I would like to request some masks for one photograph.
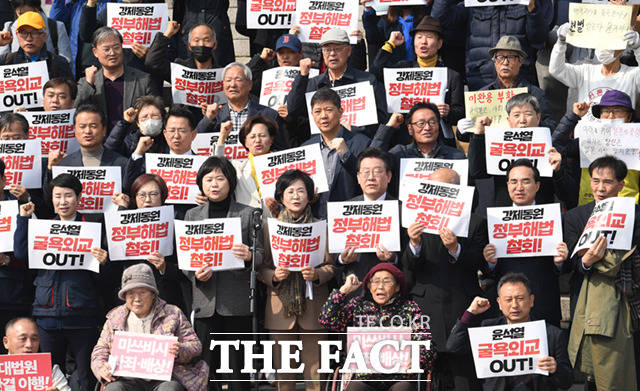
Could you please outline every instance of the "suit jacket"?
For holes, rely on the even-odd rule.
[[[411,297],[420,305],[422,312],[430,317],[430,329],[438,350],[444,348],[448,336],[457,319],[457,314],[464,312],[475,296],[482,295],[477,276],[477,270],[486,270],[482,255],[482,251],[487,242],[487,235],[486,224],[480,216],[472,214],[470,219],[468,237],[459,237],[458,242],[462,249],[456,261],[443,244],[439,235],[422,233],[421,253],[416,257],[409,246],[405,246],[401,261],[403,270],[408,281],[414,281],[410,290]]]
[[[362,134],[349,131],[341,126],[341,129],[336,137],[343,138],[347,145],[348,149],[344,156],[338,158],[333,177],[332,183],[329,183],[329,191],[320,194],[318,200],[313,207],[314,215],[321,219],[326,219],[327,213],[327,202],[332,201],[345,201],[350,199],[361,193],[356,177],[356,168],[357,156],[370,145],[371,140]],[[315,134],[310,139],[303,143],[303,146],[323,142],[321,134]]]
[[[212,278],[205,282],[197,280],[193,271],[185,271],[184,273],[191,282],[192,286],[191,292],[186,292],[185,301],[195,313],[195,318],[208,318],[217,313],[224,316],[251,316],[249,299],[250,287],[250,262],[245,262],[246,269],[240,270],[213,272]],[[239,203],[232,201],[226,217],[241,217],[242,243],[251,246],[252,214],[255,209]],[[188,210],[185,216],[185,221],[199,221],[209,218],[209,202]],[[263,237],[258,234],[256,244],[256,255],[255,264],[257,269],[262,265],[264,257]]]
[[[315,268],[318,274],[318,280],[312,284],[313,288],[313,300],[305,298],[305,310],[302,316],[288,317],[285,315],[283,304],[278,294],[277,285],[274,285],[273,279],[275,272],[275,266],[272,255],[270,246],[266,246],[265,251],[265,261],[259,272],[258,277],[267,287],[267,298],[265,316],[265,328],[268,330],[292,330],[296,325],[305,330],[322,330],[323,328],[318,321],[321,310],[329,295],[329,288],[327,284],[334,276],[335,272],[334,261],[334,257],[330,255],[327,248],[325,251],[325,261]],[[269,242],[269,232],[267,224],[263,224],[264,242]]]

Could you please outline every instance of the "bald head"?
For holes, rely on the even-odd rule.
[[[429,180],[451,184],[460,185],[460,177],[457,172],[452,169],[446,168],[440,168],[435,171],[430,175]]]
[[[18,318],[8,322],[5,329],[5,335],[3,339],[3,343],[9,354],[37,353],[39,348],[39,334],[37,325],[31,318]]]

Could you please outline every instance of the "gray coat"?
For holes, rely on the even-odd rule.
[[[192,298],[190,302],[196,318],[208,318],[217,313],[224,316],[247,316],[251,314],[249,304],[250,280],[250,262],[245,262],[249,267],[241,270],[214,272],[210,280],[203,282],[196,280],[194,271],[184,271],[192,285]],[[252,218],[254,208],[232,201],[226,217],[241,217],[242,243],[251,246]],[[209,203],[207,203],[188,210],[185,216],[185,221],[196,221],[208,219]],[[264,256],[263,236],[260,232],[257,237],[255,266],[257,270],[262,264]]]

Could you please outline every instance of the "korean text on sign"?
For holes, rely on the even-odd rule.
[[[397,373],[406,373],[411,365],[411,346],[405,346],[404,349],[396,349],[392,345],[384,341],[397,341],[398,343],[411,340],[411,327],[347,327],[347,351],[352,352],[352,343],[357,342],[358,346],[364,357],[364,368],[360,369],[352,361],[352,365],[346,368],[347,373],[366,373],[374,368],[371,363],[371,352],[375,345],[381,343],[386,343],[379,352],[376,358],[384,369],[398,368]]]
[[[560,204],[549,204],[518,207],[487,208],[487,219],[489,240],[496,248],[496,258],[535,256],[557,256],[556,246],[562,241],[562,226]]]
[[[0,252],[13,252],[14,235],[16,228],[16,220],[19,213],[18,200],[9,200],[7,201],[0,201]]]
[[[389,113],[398,112],[407,113],[414,104],[421,102],[430,102],[436,104],[444,103],[444,99],[447,91],[447,67],[438,67],[436,68],[384,68],[384,78],[387,100],[387,108]]]
[[[107,3],[107,26],[116,29],[122,34],[123,40],[123,48],[130,48],[135,44],[140,44],[148,48],[153,41],[157,33],[163,33],[166,31],[168,22],[168,4],[164,3],[148,4]]]
[[[173,245],[174,235],[173,231],[174,211],[173,206],[162,206],[153,208],[146,208],[124,211],[112,211],[105,214],[105,224],[107,235],[110,260],[146,259],[151,253],[158,252],[165,256],[173,254]]]
[[[518,5],[523,5],[527,6],[530,2],[527,0],[465,0],[464,3],[465,7],[480,7],[495,6]]]
[[[314,267],[320,265],[324,260],[326,248],[326,221],[321,221],[305,224],[294,224],[284,223],[270,217],[268,221],[269,233],[269,237],[273,260],[275,266],[285,268],[291,271],[299,271],[306,266],[310,266]]]
[[[624,38],[624,34],[631,29],[630,26],[632,15],[632,6],[604,4],[591,4],[571,3],[569,6],[569,15],[570,31],[566,38],[567,43],[578,47],[600,49],[622,50],[626,48],[627,44]]]
[[[358,202],[330,202],[327,207],[328,217],[328,227],[329,249],[330,253],[340,253],[348,247],[355,248],[356,253],[376,252],[379,244],[389,251],[400,251],[399,224],[399,206],[397,201],[382,201],[370,202],[360,201]]]
[[[0,141],[0,159],[2,159],[5,165],[5,189],[7,189],[12,185],[22,185],[29,189],[37,189],[42,187],[42,171],[41,148],[39,140],[17,140],[15,141]]]
[[[60,110],[52,112],[34,111],[26,111],[19,113],[26,118],[29,124],[29,140],[41,140],[41,152],[42,156],[48,156],[49,151],[56,150],[60,150],[68,154],[77,151],[80,147],[75,135],[73,120],[75,109],[68,110]]]
[[[215,152],[215,147],[219,137],[219,133],[198,133],[192,143],[191,148],[197,154],[201,156],[212,156]],[[232,131],[230,133],[225,141],[224,148],[224,157],[230,160],[240,160],[248,158],[248,153],[246,149],[239,141],[239,132]]]
[[[89,270],[99,273],[99,263],[91,253],[91,248],[101,248],[101,223],[76,221],[44,220],[29,219],[28,224],[29,269],[59,270]]]
[[[0,391],[44,391],[52,385],[52,366],[50,353],[35,353],[31,354],[0,355]]]
[[[631,197],[612,197],[599,202],[595,205],[591,215],[576,245],[572,256],[576,254],[579,250],[590,248],[600,236],[604,236],[607,241],[607,249],[627,250],[631,249],[635,216],[635,199]]]
[[[316,185],[318,193],[326,192],[329,188],[324,167],[319,144],[310,145],[262,155],[253,157],[253,160],[257,176],[262,197],[272,197],[275,192],[275,184],[277,180],[282,174],[288,170],[300,170],[310,175]]]
[[[470,118],[474,123],[478,117],[487,116],[492,117],[492,126],[508,126],[507,119],[506,104],[509,99],[515,95],[528,92],[527,87],[519,87],[521,88],[494,90],[487,90],[471,92],[464,92],[465,104],[465,117]]]
[[[246,2],[247,10],[247,27],[250,29],[289,29],[292,25],[293,14],[296,9],[296,0],[250,0]]]
[[[262,75],[261,90],[259,103],[263,105],[277,110],[279,106],[287,103],[287,97],[295,78],[300,72],[299,67],[289,66],[278,67],[265,70]],[[312,67],[309,71],[309,78],[317,76],[319,71]]]
[[[298,25],[300,29],[299,36],[301,42],[319,43],[324,33],[333,28],[341,28],[349,33],[358,29],[358,2],[343,0],[298,0],[295,15],[294,13],[293,25]],[[351,44],[356,44],[357,40],[355,36],[350,36]]]
[[[113,338],[110,354],[108,361],[111,368],[111,373],[115,376],[167,381],[171,380],[172,373],[175,357],[170,353],[169,349],[179,338],[167,335],[132,333],[123,331],[116,331]]]
[[[180,269],[196,271],[203,267],[209,267],[214,271],[241,269],[245,267],[244,261],[235,257],[232,252],[232,245],[242,243],[241,217],[209,219],[198,221],[185,221],[175,220],[176,252]]]
[[[116,193],[122,191],[122,176],[121,167],[110,166],[96,167],[81,167],[59,166],[52,166],[52,174],[54,178],[63,173],[67,173],[72,175],[79,179],[83,187],[82,192],[78,206],[78,211],[82,213],[103,213],[107,211],[118,209],[112,200],[112,196]]]
[[[400,162],[400,173],[401,183],[406,178],[414,178],[424,180],[429,180],[432,173],[441,168],[453,169],[459,176],[461,185],[466,186],[468,182],[468,178],[469,164],[467,159],[446,159],[424,158],[413,158],[407,159],[403,158]]]
[[[539,321],[483,327],[477,327],[468,329],[477,377],[482,378],[509,376],[516,376],[528,374],[537,374],[548,375],[547,371],[538,368],[538,360],[548,355],[548,349],[545,320]]]
[[[223,96],[223,91],[222,72],[224,68],[201,70],[189,68],[175,63],[171,63],[171,74],[172,96],[174,104],[185,104],[191,106],[200,107],[201,103],[205,103],[210,104],[214,103],[216,96]]]
[[[539,171],[542,177],[552,177],[553,171],[548,159],[548,152],[552,146],[550,130],[547,128],[508,128],[486,127],[485,136],[485,149],[487,169],[487,173],[493,175],[506,175],[507,168],[516,160],[523,158],[528,158]]]
[[[161,176],[166,183],[169,191],[168,197],[165,203],[176,204],[195,204],[196,195],[200,192],[196,182],[197,173],[200,167],[207,157],[194,155],[183,155],[155,154],[145,153],[146,165],[146,172]]]
[[[640,149],[640,125],[636,123],[624,123],[620,124],[604,123],[593,121],[579,121],[574,132],[574,137],[579,139],[580,161],[580,167],[587,169],[592,161],[602,156],[609,155],[615,156],[625,162],[628,169],[640,170],[640,160],[637,153]]]
[[[467,237],[474,191],[473,187],[455,185],[451,184],[407,178],[401,185],[399,198],[402,202],[402,227],[408,227],[415,222],[420,222],[424,224],[423,232],[437,234],[443,228],[449,228],[456,236]]]
[[[38,61],[20,64],[0,66],[0,111],[10,111],[18,107],[30,108],[43,106],[43,95],[42,88],[49,79],[49,75],[46,61]]]

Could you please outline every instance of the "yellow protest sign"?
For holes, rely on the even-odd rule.
[[[593,4],[569,3],[569,15],[570,31],[566,38],[568,43],[577,47],[601,49],[609,49],[618,50],[627,48],[623,37],[626,32],[630,30],[630,25],[633,6],[606,4]]]
[[[500,126],[508,127],[507,121],[506,102],[513,96],[522,93],[527,93],[528,89],[524,87],[510,89],[488,90],[469,92],[464,92],[465,100],[465,116],[470,119],[475,123],[476,118],[483,116],[488,116],[492,118],[492,126],[502,127]]]

